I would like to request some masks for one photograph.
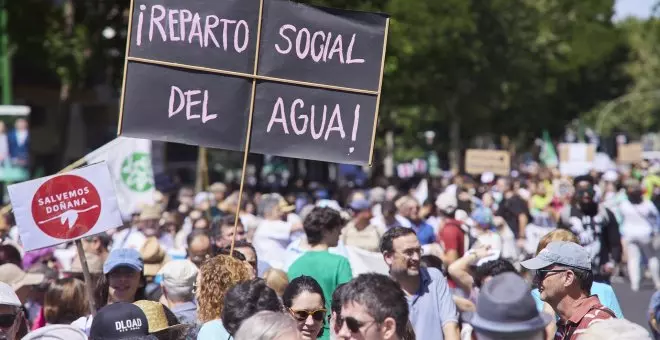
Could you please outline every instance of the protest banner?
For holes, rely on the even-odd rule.
[[[485,172],[491,172],[500,176],[508,176],[510,173],[510,168],[511,164],[510,155],[508,151],[481,149],[469,149],[466,151],[465,162],[465,169],[466,173],[474,175],[479,175]]]
[[[619,144],[617,151],[617,162],[621,164],[628,164],[637,163],[643,160],[643,145],[640,143],[631,143],[627,144]]]
[[[23,247],[27,251],[48,247],[71,241],[75,241],[82,268],[87,291],[90,296],[94,295],[90,274],[82,245],[81,238],[104,232],[123,225],[108,167],[105,161],[65,173],[33,180],[9,186],[8,190]],[[93,316],[96,312],[94,299],[89,299],[90,309]]]
[[[242,199],[248,152],[274,155],[362,165],[372,162],[389,24],[389,17],[383,14],[323,8],[281,0],[226,0],[218,3],[200,0],[132,0],[131,5],[119,119],[118,134],[130,137],[144,138],[240,151],[244,152],[239,198],[239,206]],[[237,210],[235,226],[239,223]],[[250,139],[256,135],[253,146]]]
[[[592,168],[596,153],[596,149],[595,145],[584,143],[565,143],[559,145],[560,172],[564,175],[575,176],[583,175],[589,172]]]
[[[51,176],[20,183],[8,186],[8,190],[23,247],[27,251],[48,247],[104,232],[122,225],[122,221],[119,211],[111,176],[106,163],[98,163],[86,167],[74,170],[64,174]]]
[[[130,138],[120,136],[85,156],[87,164],[106,162],[111,174],[115,189],[119,208],[122,216],[128,217],[137,212],[142,206],[154,204],[155,183],[152,165],[151,140]]]
[[[198,0],[133,0],[120,113],[119,133],[125,136],[158,140],[231,150],[362,165],[371,163],[382,80],[386,41],[389,19],[382,14],[324,8],[280,0],[229,0],[218,2]]]

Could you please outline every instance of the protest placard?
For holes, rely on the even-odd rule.
[[[119,132],[125,136],[182,143],[201,146],[302,158],[356,164],[368,164],[371,160],[380,95],[389,18],[383,14],[323,8],[281,0],[229,0],[218,2],[199,0],[133,0],[120,113]]]
[[[122,225],[122,222],[111,177],[107,164],[102,162],[62,174],[29,181],[9,186],[8,190],[22,243],[26,251],[52,246],[103,232]]]
[[[470,149],[466,151],[465,160],[465,169],[466,173],[474,175],[479,175],[485,172],[491,172],[497,175],[504,176],[508,176],[510,173],[510,165],[511,167],[510,155],[508,151],[480,149]]]
[[[588,173],[592,168],[596,153],[596,149],[595,145],[584,143],[565,143],[559,145],[559,156],[560,162],[559,167],[562,174],[570,176],[579,176]]]
[[[630,143],[628,144],[619,144],[617,151],[617,159],[618,163],[625,164],[629,164],[641,162],[643,158],[643,145],[640,143]]]

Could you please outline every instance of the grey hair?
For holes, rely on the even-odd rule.
[[[176,286],[167,284],[166,279],[160,283],[166,290],[166,298],[173,302],[185,302],[192,301],[194,298],[193,290],[194,286]]]
[[[594,322],[577,338],[581,340],[651,340],[652,339],[648,331],[641,326],[625,319],[609,319],[600,321]]]
[[[275,340],[286,335],[294,335],[298,334],[297,324],[293,318],[283,313],[268,311],[263,311],[254,315],[243,322],[234,337],[234,340]]]

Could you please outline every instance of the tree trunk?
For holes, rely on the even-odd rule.
[[[57,120],[59,124],[58,129],[61,133],[59,142],[60,148],[57,161],[60,168],[67,166],[65,157],[66,153],[67,140],[69,136],[69,122],[71,110],[71,93],[73,85],[72,78],[70,74],[67,79],[66,75],[60,79],[61,83],[59,98],[59,119]],[[72,37],[73,33],[75,14],[73,0],[66,0],[63,4],[63,8],[65,27],[65,32],[68,37]]]

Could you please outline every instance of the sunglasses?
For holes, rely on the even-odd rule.
[[[12,326],[15,320],[16,316],[16,314],[0,314],[0,328],[8,328]]]
[[[356,319],[352,317],[337,317],[336,322],[336,326],[339,328],[343,327],[343,326],[345,322],[349,330],[353,333],[359,333],[361,328],[368,324],[375,322],[375,320],[368,322],[361,322]]]
[[[314,320],[317,321],[323,321],[325,318],[326,313],[326,309],[320,309],[312,311],[304,310],[296,310],[289,308],[289,310],[292,315],[296,320],[300,321],[304,321],[311,315]]]
[[[568,269],[553,269],[555,270],[547,269],[539,269],[541,270],[536,270],[536,273],[534,277],[534,281],[533,283],[537,286],[546,278],[549,273],[557,273],[569,271]]]

